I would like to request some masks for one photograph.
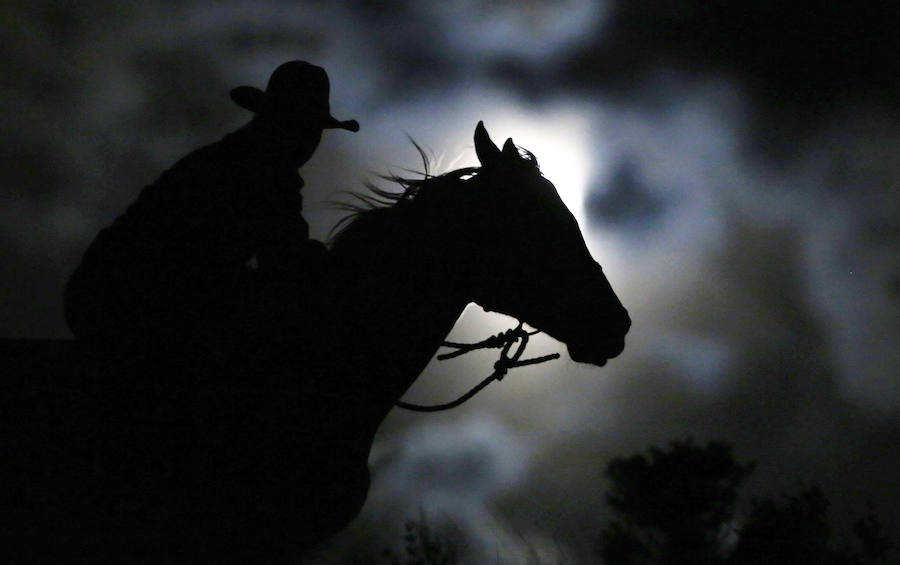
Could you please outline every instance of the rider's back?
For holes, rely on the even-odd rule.
[[[187,155],[145,189],[127,211],[99,233],[66,287],[66,318],[77,337],[139,335],[142,340],[184,334],[177,339],[187,339],[197,318],[236,299],[235,293],[250,292],[246,280],[254,276],[247,264],[256,254],[278,253],[277,248],[301,248],[308,236],[308,227],[301,217],[301,181],[294,166],[280,161],[264,142],[243,129]],[[281,251],[284,256],[297,255]]]

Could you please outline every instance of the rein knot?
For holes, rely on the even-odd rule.
[[[493,381],[501,381],[508,373],[510,369],[530,365],[537,364],[559,358],[559,353],[551,354],[529,359],[520,360],[528,342],[530,336],[540,333],[540,330],[530,331],[523,329],[523,322],[519,321],[516,327],[494,335],[474,344],[468,344],[443,341],[442,346],[454,348],[455,351],[438,355],[437,360],[445,360],[460,356],[479,349],[501,348],[500,354],[493,366],[494,372],[456,400],[447,403],[434,405],[419,405],[398,400],[395,405],[404,409],[421,412],[435,412],[451,409],[460,405],[474,396]],[[519,343],[511,355],[510,351],[515,343]]]
[[[495,373],[495,378],[498,382],[503,380],[507,373],[510,367],[503,359],[498,359],[493,365]]]

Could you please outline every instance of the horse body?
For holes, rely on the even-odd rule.
[[[246,562],[264,558],[278,563],[334,534],[353,519],[364,503],[369,484],[367,460],[377,427],[430,360],[467,303],[449,281],[433,277],[427,236],[401,246],[388,239],[378,249],[338,249],[331,264],[335,283],[309,314],[314,330],[303,337],[301,350],[286,353],[298,365],[255,373],[224,374],[206,367],[126,356],[65,341],[5,341],[5,360],[19,358],[6,374],[22,377],[17,391],[8,381],[4,399],[18,403],[4,411],[4,435],[15,419],[18,448],[29,451],[16,456],[2,475],[18,477],[19,496],[42,492],[20,506],[33,517],[6,514],[12,531],[29,528],[17,536],[22,546],[12,552],[62,562],[113,556],[120,562]],[[59,505],[58,514],[45,511],[49,504]],[[42,469],[44,473],[25,477],[25,471]],[[97,463],[96,475],[86,470]]]
[[[1,340],[0,361],[7,365],[2,400],[3,488],[6,528],[21,540],[15,549],[0,548],[4,562],[35,560],[118,562],[284,562],[340,530],[359,512],[370,484],[366,461],[378,426],[426,366],[468,302],[519,317],[566,343],[573,359],[601,365],[621,351],[630,320],[585,247],[576,223],[552,187],[508,140],[501,152],[479,123],[474,141],[482,166],[408,183],[393,205],[362,212],[335,238],[324,287],[310,303],[296,331],[253,356],[258,365],[219,363],[205,356],[120,355],[63,342],[41,343]]]

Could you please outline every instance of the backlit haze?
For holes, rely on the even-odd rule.
[[[623,355],[601,369],[574,364],[551,338],[535,338],[534,354],[560,351],[561,360],[517,371],[456,411],[435,415],[391,413],[372,451],[373,487],[363,514],[338,544],[382,534],[396,539],[403,520],[424,510],[436,520],[451,519],[470,536],[472,552],[518,558],[528,547],[546,555],[584,556],[605,519],[603,468],[610,459],[687,436],[732,442],[739,459],[759,461],[748,485],[751,494],[772,495],[804,482],[821,482],[837,518],[862,511],[870,497],[895,540],[900,539],[900,347],[900,125],[896,35],[887,23],[895,14],[832,8],[814,14],[772,3],[737,3],[712,15],[694,2],[617,3],[570,0],[507,3],[455,0],[440,2],[319,2],[117,3],[6,2],[1,13],[3,134],[0,166],[0,327],[4,336],[67,337],[61,309],[63,284],[92,238],[178,157],[244,124],[250,115],[230,102],[227,90],[242,83],[264,87],[271,70],[289,58],[324,65],[332,80],[331,110],[338,119],[358,119],[361,132],[327,131],[314,158],[303,168],[305,212],[315,238],[324,239],[341,214],[328,203],[378,174],[422,168],[409,136],[432,154],[435,172],[477,164],[471,140],[476,122],[482,119],[497,144],[509,137],[533,154],[583,228],[588,244],[634,321]],[[431,366],[406,397],[429,404],[457,396],[490,372],[493,356],[485,353]],[[476,341],[515,323],[470,305],[450,337]]]

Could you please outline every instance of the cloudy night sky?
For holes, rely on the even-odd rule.
[[[303,168],[305,212],[315,238],[324,240],[342,213],[329,203],[377,174],[422,167],[408,135],[432,154],[438,171],[476,164],[471,133],[481,119],[497,143],[509,137],[533,153],[581,224],[586,240],[634,321],[623,355],[602,368],[576,365],[551,338],[536,339],[535,354],[560,350],[563,359],[518,371],[455,411],[435,416],[392,412],[372,450],[373,485],[365,511],[336,544],[388,531],[391,540],[404,520],[422,509],[465,530],[473,551],[513,558],[528,547],[548,555],[585,556],[606,518],[604,465],[611,459],[684,437],[731,442],[739,459],[758,461],[746,493],[770,496],[812,481],[822,484],[836,517],[862,513],[870,497],[895,540],[900,540],[900,155],[900,52],[896,9],[828,2],[813,13],[779,2],[601,1],[287,2],[42,2],[9,0],[0,9],[0,75],[3,134],[0,145],[0,335],[7,337],[67,337],[62,311],[62,286],[93,237],[176,159],[242,125],[251,115],[230,102],[228,89],[245,83],[263,88],[272,70],[287,59],[304,59],[327,68],[332,82],[331,109],[337,119],[358,119],[361,132],[327,131],[314,158]],[[476,355],[430,366],[406,398],[427,403],[453,398],[491,371],[492,355]],[[470,305],[450,336],[473,341],[510,326],[511,320]]]

